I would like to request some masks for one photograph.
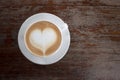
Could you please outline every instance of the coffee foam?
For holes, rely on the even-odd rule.
[[[44,30],[36,29],[31,32],[29,39],[31,44],[35,47],[39,49],[44,53],[45,53],[47,49],[51,47],[56,41],[57,40],[57,36],[55,32],[52,28],[45,28]]]
[[[62,40],[61,33],[57,27],[57,26],[52,23],[51,23],[47,21],[39,21],[41,22],[37,22],[33,24],[26,30],[25,37],[25,42],[26,42],[25,44],[27,49],[33,54],[39,56],[47,56],[52,54],[60,47],[61,41]]]

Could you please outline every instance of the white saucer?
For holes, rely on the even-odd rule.
[[[68,25],[67,24],[63,22],[63,20],[56,16],[52,14],[48,13],[40,13],[36,14],[32,16],[25,20],[25,21],[22,25],[19,31],[18,36],[18,44],[20,49],[22,53],[26,58],[32,62],[37,64],[44,65],[52,64],[56,62],[57,62],[64,57],[68,50],[70,45],[70,33],[68,29]],[[26,47],[25,45],[24,36],[26,29],[32,25],[32,24],[37,22],[40,21],[48,21],[54,24],[58,27],[61,32],[62,37],[62,41],[60,46],[57,51],[55,51],[54,55],[47,56],[43,57],[33,55]]]

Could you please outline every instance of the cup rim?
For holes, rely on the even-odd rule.
[[[26,19],[21,26],[21,27],[18,34],[18,45],[23,55],[30,61],[37,64],[43,65],[47,65],[52,64],[57,62],[63,58],[67,52],[70,45],[70,33],[68,29],[68,25],[65,23],[64,22],[62,19],[55,15],[48,13],[37,13],[39,14],[35,14]],[[37,56],[30,52],[26,46],[26,44],[24,38],[26,32],[29,27],[33,24],[37,22],[39,22],[40,21],[47,21],[52,23],[55,24],[61,33],[62,39],[61,38],[61,43],[59,47],[55,52],[50,55],[46,56]]]

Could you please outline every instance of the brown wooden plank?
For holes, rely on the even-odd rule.
[[[74,5],[75,7],[75,5],[79,6],[77,5],[82,6],[120,6],[120,0],[1,0],[0,3],[7,6],[23,6],[28,5],[26,6],[30,5],[34,6],[38,5],[53,6],[57,6],[55,5],[59,6],[57,5],[61,6],[65,5],[68,6],[66,5],[70,6]]]

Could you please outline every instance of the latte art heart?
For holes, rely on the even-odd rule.
[[[37,22],[30,26],[26,32],[25,36],[26,48],[33,54],[37,56],[47,56],[52,54],[55,53],[56,49],[57,51],[60,46],[62,38],[61,35],[61,33],[58,27],[52,23],[51,23],[47,21],[39,21],[41,22]]]
[[[57,36],[54,30],[50,28],[45,28],[44,30],[36,29],[32,31],[29,38],[30,42],[35,48],[40,49],[45,55],[46,50],[52,46],[56,41],[57,40]]]

